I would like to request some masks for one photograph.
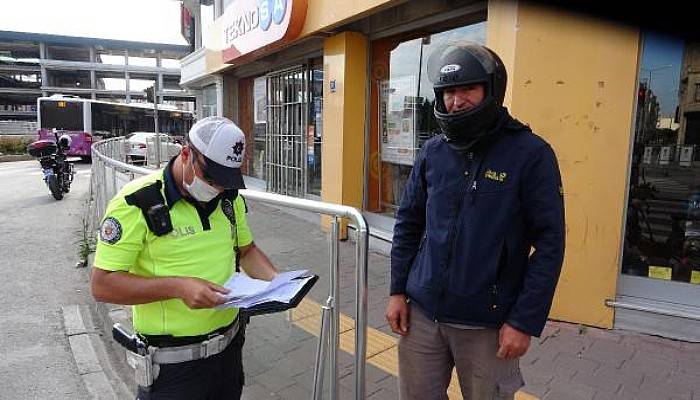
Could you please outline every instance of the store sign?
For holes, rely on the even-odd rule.
[[[224,50],[222,51],[223,61],[227,63],[232,62],[242,56],[269,45],[282,43],[293,40],[299,35],[305,19],[308,0],[235,0],[230,3],[223,14],[223,36]]]

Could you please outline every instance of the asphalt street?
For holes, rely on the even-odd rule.
[[[54,200],[43,181],[38,161],[0,162],[0,251],[3,263],[0,285],[0,399],[88,399],[88,393],[80,377],[64,328],[62,310],[63,306],[92,304],[86,270],[76,267],[78,256],[77,240],[79,236],[83,207],[89,188],[90,164],[76,164],[77,173],[70,192],[60,201]]]

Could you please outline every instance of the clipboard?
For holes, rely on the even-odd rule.
[[[301,279],[308,279],[308,281],[302,286],[294,297],[288,302],[272,301],[264,302],[248,308],[240,308],[238,311],[246,316],[251,316],[267,314],[280,312],[295,308],[308,293],[314,285],[319,279],[318,275],[313,274],[313,275],[301,277]]]

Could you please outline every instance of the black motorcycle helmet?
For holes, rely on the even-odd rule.
[[[463,144],[473,143],[486,134],[495,126],[502,114],[503,102],[505,94],[507,77],[503,63],[496,53],[484,46],[471,42],[462,41],[449,43],[435,50],[428,59],[428,73],[433,85],[435,96],[434,114],[438,123],[450,143]],[[452,113],[448,113],[443,99],[444,89],[477,83],[484,84],[484,98],[481,104],[472,109]]]
[[[58,144],[59,146],[62,150],[66,150],[70,148],[72,141],[71,137],[69,135],[65,134],[61,136],[60,136],[58,140]]]

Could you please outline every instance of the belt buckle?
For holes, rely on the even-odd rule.
[[[221,345],[224,339],[224,335],[219,334],[201,343],[201,350],[202,358],[206,358],[212,355],[217,354],[221,352]]]

